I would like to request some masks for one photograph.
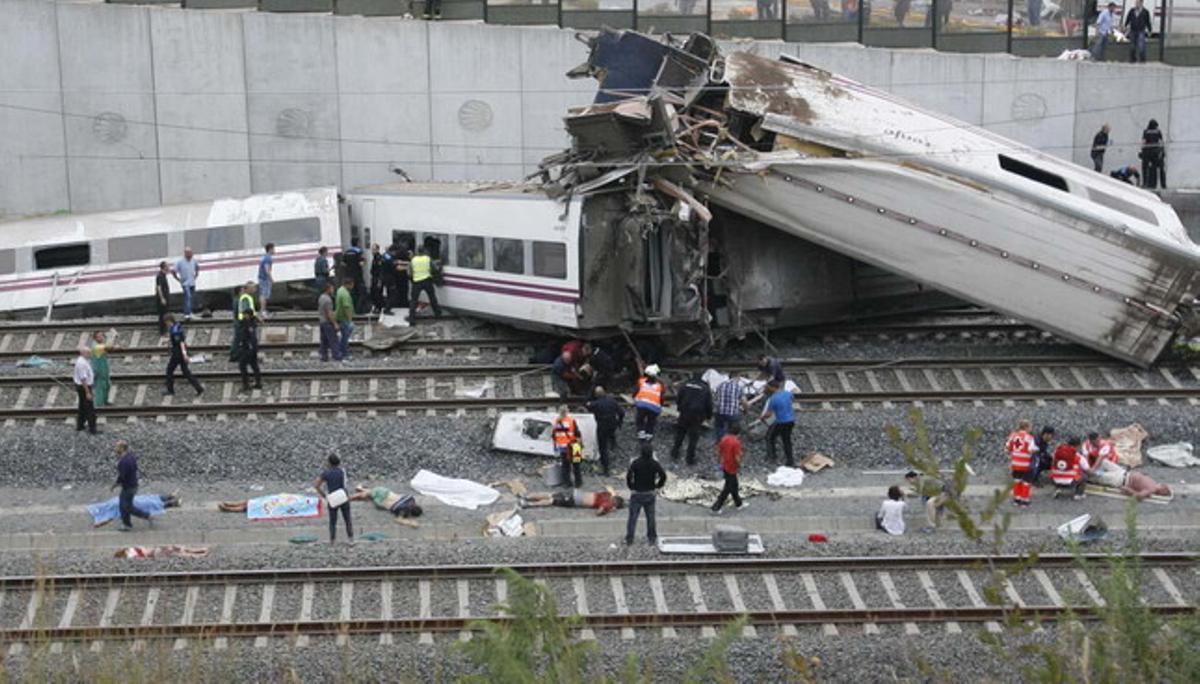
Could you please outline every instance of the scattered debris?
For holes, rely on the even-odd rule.
[[[1139,424],[1134,424],[1123,428],[1117,428],[1110,431],[1110,435],[1118,455],[1118,462],[1122,465],[1129,467],[1137,467],[1143,464],[1142,445],[1145,439],[1149,436],[1147,431]]]
[[[1175,468],[1183,468],[1191,466],[1200,465],[1200,460],[1193,455],[1193,445],[1188,442],[1182,442],[1151,447],[1146,450],[1146,456],[1151,460],[1164,465]]]
[[[406,328],[410,326],[408,319],[408,312],[402,309],[401,313],[384,314],[379,317],[378,322],[380,325],[387,329],[402,327]]]
[[[514,508],[509,510],[492,513],[487,516],[487,522],[484,527],[484,535],[490,537],[518,537],[528,534],[532,535],[532,523],[526,524],[515,507]]]
[[[17,367],[30,368],[45,368],[53,365],[54,361],[35,355],[33,355],[25,359],[21,360],[16,363]]]
[[[1079,543],[1088,543],[1100,540],[1107,536],[1107,526],[1100,517],[1089,514],[1083,514],[1059,526],[1057,532],[1064,541],[1073,541]]]
[[[362,341],[360,345],[375,352],[382,352],[387,351],[417,336],[417,331],[412,328],[404,328],[393,334],[382,335],[375,335],[368,339]]]
[[[819,533],[813,533],[808,535],[807,540],[812,543],[828,543],[828,538],[826,535]]]
[[[260,337],[261,342],[269,344],[280,343],[286,343],[288,340],[288,328],[285,326],[278,326],[268,325],[261,328],[262,331]]]
[[[153,558],[176,557],[203,558],[209,556],[209,548],[202,546],[168,545],[160,546],[138,546],[119,549],[114,555],[115,558],[131,558],[138,559]]]
[[[550,457],[556,457],[551,432],[553,423],[558,416],[555,412],[501,412],[496,422],[492,439],[492,448],[496,450]],[[581,431],[584,450],[584,459],[588,461],[598,461],[596,422],[594,416],[581,412],[572,414]]]
[[[193,365],[197,364],[201,364],[208,363],[209,359],[203,355],[195,355],[193,356],[189,356],[189,363]]]
[[[723,481],[701,479],[694,477],[668,477],[667,483],[659,492],[660,496],[669,500],[696,505],[711,506],[723,488]],[[784,497],[800,497],[802,493],[794,490],[770,488],[757,479],[740,480],[740,498],[747,499],[760,495],[773,499]]]
[[[469,387],[463,387],[455,391],[455,397],[465,397],[469,398],[480,399],[491,394],[494,389],[494,383],[490,378],[480,383]]]
[[[834,466],[834,461],[830,458],[820,453],[814,452],[800,462],[800,467],[811,473],[816,473],[825,468]]]
[[[786,466],[779,466],[775,471],[768,475],[767,480],[767,484],[771,486],[782,487],[798,487],[802,485],[804,480],[805,474],[803,470]]]
[[[289,543],[300,545],[303,544],[315,543],[318,539],[316,535],[307,533],[294,535],[288,539]]]
[[[423,495],[431,496],[443,503],[452,506],[472,510],[494,503],[501,494],[494,489],[470,480],[445,477],[422,468],[412,479],[410,483],[413,489]]]

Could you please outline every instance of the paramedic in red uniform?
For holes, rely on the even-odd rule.
[[[1089,466],[1094,467],[1102,459],[1115,464],[1119,464],[1119,456],[1114,444],[1111,440],[1101,439],[1097,432],[1090,432],[1080,448],[1080,453],[1087,459]]]
[[[1074,500],[1084,499],[1085,471],[1089,469],[1087,459],[1079,453],[1080,441],[1078,437],[1070,437],[1065,444],[1060,445],[1055,451],[1052,461],[1052,467],[1050,473],[1051,479],[1059,490],[1055,493],[1071,493]]]
[[[1026,506],[1031,503],[1032,485],[1034,475],[1033,460],[1036,450],[1035,440],[1030,432],[1032,425],[1030,421],[1021,421],[1016,431],[1009,435],[1006,441],[1005,448],[1010,457],[1011,468],[1013,480],[1013,500],[1016,505]]]

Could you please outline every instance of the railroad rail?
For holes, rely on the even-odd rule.
[[[263,373],[264,389],[242,395],[239,375],[230,368],[196,373],[207,392],[198,398],[177,378],[177,396],[161,397],[162,377],[157,373],[116,373],[109,403],[99,414],[111,418],[263,414],[270,415],[348,413],[375,415],[412,412],[461,414],[557,406],[560,402],[545,366],[522,364],[458,365],[368,368],[339,365],[321,369],[268,370]],[[1200,404],[1200,365],[1163,366],[1147,371],[1093,357],[1051,356],[1031,357],[975,357],[881,361],[857,359],[830,360],[788,359],[783,363],[800,390],[796,400],[802,410],[862,409],[869,405],[1000,402],[1007,404],[1048,401],[1135,404],[1140,402]],[[0,420],[13,421],[68,419],[74,416],[74,394],[69,377],[60,373],[0,376]],[[665,365],[668,371],[686,375],[708,366],[723,370],[747,370],[752,364],[747,359],[715,362],[681,362]]]
[[[818,625],[829,635],[845,628],[879,634],[894,623],[910,634],[919,633],[918,623],[940,623],[948,631],[961,631],[960,623],[984,622],[994,632],[1008,619],[1089,619],[1104,599],[1075,555],[1046,555],[1004,585],[1005,604],[989,605],[982,600],[988,558],[980,556],[929,556],[652,561],[530,564],[509,567],[546,587],[566,614],[577,615],[581,638],[594,638],[593,630],[618,629],[624,639],[636,639],[637,630],[657,629],[663,638],[680,638],[677,629],[699,629],[701,637],[713,637],[717,628],[745,615],[747,637],[766,627],[794,637],[799,626]],[[255,646],[265,647],[273,636],[295,639],[299,646],[312,637],[378,634],[385,644],[404,633],[415,634],[421,643],[433,643],[435,633],[455,633],[458,639],[470,638],[473,620],[484,617],[508,620],[493,609],[508,599],[508,585],[493,565],[251,570],[12,577],[0,579],[11,619],[0,625],[0,643],[10,643],[9,656],[31,643],[91,642],[94,650],[104,641],[175,639],[175,649],[186,648],[188,639],[209,639],[218,651],[228,647],[228,639],[255,637]],[[1143,594],[1156,613],[1171,615],[1195,613],[1196,554],[1150,553],[1138,557],[1144,572]],[[1106,555],[1082,557],[1102,570]],[[990,559],[1001,565],[1021,560],[1016,555]],[[277,605],[294,607],[285,613]]]

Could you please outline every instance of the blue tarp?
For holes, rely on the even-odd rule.
[[[88,512],[93,517],[94,525],[98,525],[119,518],[119,497],[114,497],[105,501],[88,505]],[[153,516],[162,514],[165,509],[162,499],[159,495],[139,495],[134,497],[134,507],[142,510]]]

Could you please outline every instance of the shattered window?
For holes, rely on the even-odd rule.
[[[501,238],[492,239],[493,269],[498,272],[520,274],[524,274],[524,242],[520,240]]]
[[[447,234],[441,233],[422,233],[422,238],[421,245],[425,247],[427,253],[435,259],[445,263],[449,263],[449,239]]]
[[[35,266],[37,270],[89,265],[90,259],[90,246],[87,242],[78,244],[58,246],[35,250],[34,254]]]
[[[565,243],[557,243],[534,241],[533,246],[533,271],[535,276],[563,279],[567,278],[566,247]]]
[[[456,245],[456,266],[473,269],[485,269],[485,243],[484,238],[475,236],[464,236],[460,235],[455,237]]]

